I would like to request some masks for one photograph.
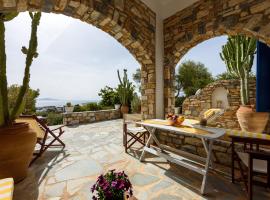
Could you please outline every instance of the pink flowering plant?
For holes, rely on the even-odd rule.
[[[115,172],[115,170],[111,170],[104,175],[103,174],[99,176],[95,184],[92,186],[91,190],[94,195],[93,196],[93,200],[123,200],[124,198],[124,193],[127,192],[131,195],[132,195],[132,186],[128,178],[128,176],[123,172],[125,171],[119,172]]]

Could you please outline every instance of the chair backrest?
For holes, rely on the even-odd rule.
[[[207,120],[207,122],[212,122],[216,120],[217,118],[218,117],[222,115],[224,113],[224,109],[214,108],[210,109],[209,109],[201,113],[201,115],[203,118]]]
[[[248,137],[230,136],[232,140],[233,143],[238,143],[243,144],[243,148],[244,152],[251,150],[257,150],[255,151],[264,150],[268,150],[269,152],[270,146],[270,140],[268,139],[256,138]]]
[[[42,139],[44,138],[46,130],[40,122],[36,116],[21,116],[15,120],[17,121],[15,122],[25,122],[29,124],[30,128],[36,132],[37,136],[37,138]]]
[[[141,114],[125,114],[124,113],[123,118],[124,123],[129,122],[134,122],[141,121],[143,119]]]

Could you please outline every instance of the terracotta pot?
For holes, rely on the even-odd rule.
[[[4,178],[13,177],[15,182],[18,182],[24,179],[27,175],[28,167],[31,161],[36,142],[37,141],[36,134],[32,129],[30,129],[27,123],[17,123],[10,127],[0,128],[0,149],[1,147],[0,154],[0,179]]]
[[[129,111],[129,107],[124,105],[122,105],[121,108],[121,113],[123,114],[127,114]]]
[[[255,132],[259,132],[259,133],[263,132],[267,124],[269,117],[269,113],[263,112],[255,112],[252,106],[240,106],[240,107],[237,111],[236,115],[238,119],[240,126],[243,131]]]

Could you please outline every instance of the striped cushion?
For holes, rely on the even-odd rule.
[[[245,132],[247,131],[233,130],[227,129],[226,132],[226,136],[234,136],[245,137],[252,138],[261,139],[270,140],[270,136],[269,134],[259,133]]]
[[[12,200],[14,187],[14,182],[12,178],[9,178],[5,179],[1,179],[0,182],[0,200]]]

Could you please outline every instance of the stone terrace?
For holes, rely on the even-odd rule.
[[[226,199],[235,200],[245,199],[244,193],[239,186],[230,183],[229,179],[215,173],[211,173],[208,189],[208,193],[205,197],[200,196],[199,192],[200,184],[202,177],[186,169],[168,163],[164,160],[147,155],[148,163],[141,163],[137,160],[140,153],[140,149],[134,149],[130,154],[125,154],[122,145],[122,120],[114,120],[73,127],[67,127],[63,139],[66,144],[66,148],[63,152],[56,149],[46,152],[44,156],[35,162],[30,169],[28,177],[23,181],[15,186],[15,200],[67,200],[85,200],[92,199],[90,188],[92,186],[99,174],[103,173],[110,169],[125,170],[129,176],[134,187],[136,197],[140,200],[146,200],[150,199],[161,200],[176,200],[180,199],[184,200],[215,199]],[[261,200],[270,198],[270,194],[263,188],[256,188],[255,193],[256,197]]]

